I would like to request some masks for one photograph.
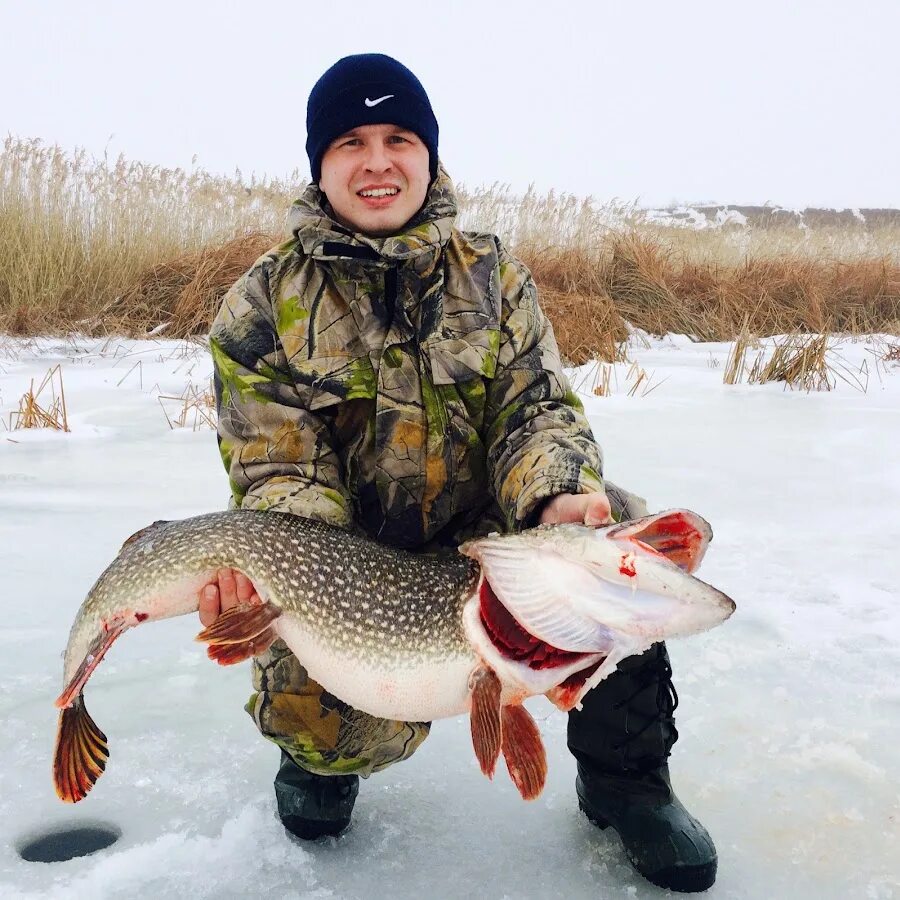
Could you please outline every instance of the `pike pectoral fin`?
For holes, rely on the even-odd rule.
[[[237,643],[210,643],[207,648],[207,656],[222,666],[237,664],[264,652],[278,636],[273,628],[269,627],[250,640]]]
[[[482,771],[488,778],[492,778],[501,749],[501,684],[495,672],[486,666],[480,666],[470,675],[469,684],[471,695],[471,712],[470,723],[473,746]]]
[[[540,734],[535,721],[523,705],[503,706],[501,713],[501,743],[504,756],[510,776],[524,800],[534,799],[541,793],[546,779],[547,769],[546,755]]]
[[[60,711],[53,765],[53,778],[56,791],[61,800],[71,803],[77,802],[85,797],[104,770],[108,754],[106,737],[89,715],[84,704],[83,696],[79,693],[72,705]]]
[[[255,604],[240,603],[220,614],[213,623],[198,634],[196,640],[213,646],[248,644],[263,633],[281,614],[280,608],[269,602]]]

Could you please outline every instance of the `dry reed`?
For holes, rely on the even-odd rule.
[[[592,393],[597,396],[611,396],[612,392],[612,388],[611,381],[613,373],[613,367],[607,363],[601,367],[598,363],[597,371],[592,388]]]
[[[851,217],[840,224],[772,222],[699,229],[652,221],[646,213],[625,204],[599,204],[565,194],[528,192],[519,198],[502,185],[470,190],[460,185],[460,226],[496,231],[531,270],[565,358],[571,363],[619,359],[624,340],[635,327],[652,334],[684,333],[696,340],[733,340],[745,330],[753,335],[829,332],[900,334],[900,225],[892,219],[867,225]],[[80,332],[140,335],[152,332],[174,337],[204,333],[226,288],[262,253],[284,237],[284,213],[305,184],[297,173],[284,180],[216,176],[126,161],[96,160],[30,141],[6,138],[0,158],[0,330],[15,334]]]
[[[190,382],[180,395],[159,395],[158,399],[170,429],[190,427],[194,432],[207,428],[215,430],[217,425],[216,403],[213,386],[210,382],[202,387]],[[171,416],[166,407],[166,402],[175,403],[175,413]]]
[[[857,375],[850,373],[844,374],[839,363],[830,359],[829,334],[812,334],[795,332],[775,339],[770,355],[760,348],[749,368],[745,361],[746,354],[753,346],[760,347],[754,337],[744,329],[734,344],[727,363],[723,380],[725,384],[783,382],[788,388],[809,391],[830,391],[835,385],[837,376],[865,390]]]
[[[188,172],[124,160],[92,160],[84,153],[66,154],[59,148],[7,137],[0,155],[0,328],[14,334],[57,333],[67,330],[141,332],[149,319],[158,325],[178,301],[169,298],[157,312],[149,306],[160,294],[142,294],[140,287],[155,283],[152,273],[173,265],[189,272],[201,269],[228,270],[227,255],[246,259],[246,246],[235,238],[282,232],[287,198],[303,187],[299,177],[282,181],[219,177],[200,171]],[[199,305],[210,302],[200,288],[191,295]],[[209,271],[200,272],[200,285],[210,283]],[[189,321],[194,313],[180,310],[181,319]],[[184,278],[176,284],[183,293]]]
[[[61,369],[58,363],[46,373],[37,390],[34,389],[34,379],[31,380],[29,390],[20,398],[18,410],[11,413],[7,424],[8,430],[47,428],[66,432],[70,431]],[[41,396],[46,392],[50,394],[49,401]]]
[[[900,343],[889,343],[880,356],[881,362],[900,363]]]
[[[789,336],[786,340],[777,342],[770,358],[760,369],[758,375],[751,374],[750,382],[766,383],[773,381],[779,381],[792,388],[798,388],[808,391],[817,390],[831,390],[835,385],[827,358],[828,346],[828,335],[804,335],[798,334]]]
[[[733,385],[741,382],[745,371],[745,362],[747,354],[750,349],[759,347],[758,340],[750,333],[748,319],[745,318],[735,339],[726,362],[723,378],[723,383]]]
[[[600,359],[596,359],[580,376],[573,381],[573,389],[577,392],[589,392],[600,397],[611,397],[618,389],[618,379],[615,364],[605,363]],[[624,378],[627,396],[632,397],[646,397],[668,379],[654,383],[654,373],[648,373],[641,365],[623,358],[617,361],[629,363]]]
[[[166,338],[180,338],[206,332],[225,292],[276,240],[274,236],[261,233],[252,233],[228,240],[222,245],[203,248],[149,268],[112,303],[95,326],[131,333],[137,331],[163,333]]]

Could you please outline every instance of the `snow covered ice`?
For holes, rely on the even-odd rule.
[[[362,783],[352,829],[343,838],[302,846],[289,839],[276,819],[272,787],[279,752],[259,735],[241,706],[250,692],[248,665],[217,668],[192,639],[200,627],[193,616],[133,630],[116,644],[88,686],[89,709],[110,740],[107,772],[86,800],[72,808],[56,800],[50,773],[63,650],[75,612],[88,589],[128,535],[156,519],[184,517],[224,507],[228,488],[210,429],[170,429],[157,395],[179,395],[188,383],[204,388],[211,368],[203,348],[170,341],[37,340],[0,344],[0,416],[7,422],[29,384],[60,363],[72,433],[0,431],[0,568],[5,586],[0,627],[0,897],[248,897],[361,898],[377,896],[589,898],[664,896],[632,871],[613,832],[598,832],[576,809],[573,760],[565,748],[565,716],[543,701],[530,702],[548,747],[549,777],[543,797],[526,805],[503,773],[490,783],[478,771],[465,718],[440,721],[414,758]],[[628,365],[616,365],[611,397],[593,396],[590,366],[572,373],[605,454],[607,477],[647,497],[651,508],[688,507],[711,521],[716,535],[699,575],[736,599],[733,619],[708,634],[669,643],[680,701],[671,770],[679,796],[712,832],[720,854],[716,898],[900,898],[900,427],[900,366],[876,369],[872,341],[844,342],[837,350],[850,372],[867,363],[867,391],[839,379],[834,391],[806,394],[771,385],[727,387],[721,383],[728,344],[697,344],[672,336],[629,351],[654,384],[629,396]],[[17,850],[38,831],[94,823],[121,828],[119,842],[90,856],[52,864],[24,862]],[[171,419],[180,403],[165,400]]]

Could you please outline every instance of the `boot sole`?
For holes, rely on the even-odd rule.
[[[349,818],[336,821],[310,820],[292,816],[281,817],[281,822],[286,831],[293,836],[303,841],[314,841],[324,837],[338,837],[349,829],[351,823]]]
[[[642,877],[656,886],[680,893],[697,893],[705,891],[714,885],[717,872],[717,861],[700,866],[666,869],[652,873],[647,873],[640,870],[636,862],[629,853],[623,842],[623,848],[634,870]],[[579,808],[589,821],[603,831],[610,826],[610,822],[595,813],[579,797]]]

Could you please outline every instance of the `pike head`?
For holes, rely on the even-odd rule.
[[[713,534],[707,521],[687,510],[671,510],[630,521],[599,528],[576,525],[541,526],[515,535],[493,535],[467,542],[459,550],[478,561],[482,570],[478,604],[470,604],[464,612],[466,633],[476,650],[498,674],[512,696],[517,685],[523,695],[543,693],[564,710],[579,705],[585,693],[614,670],[623,658],[643,651],[656,642],[706,631],[726,620],[736,607],[729,597],[694,576]]]

